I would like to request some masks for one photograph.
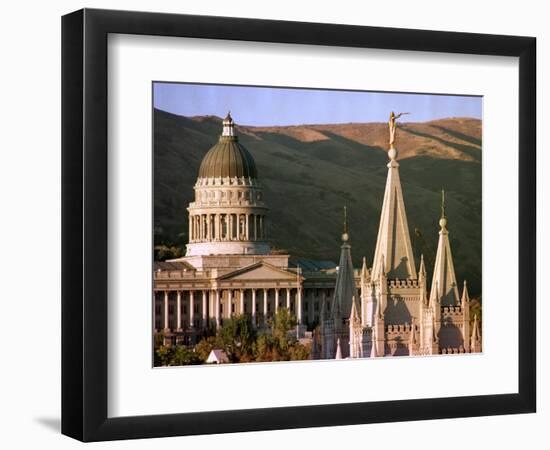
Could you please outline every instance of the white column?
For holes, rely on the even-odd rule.
[[[234,290],[230,289],[228,291],[228,302],[227,315],[226,313],[227,318],[230,318],[232,313],[233,292],[233,291]]]
[[[176,313],[176,330],[181,332],[181,291],[177,290]]]
[[[202,327],[205,328],[207,327],[207,292],[203,290],[202,293]]]
[[[197,215],[196,218],[196,240],[198,241],[202,240],[201,239],[200,215]]]
[[[196,232],[195,230],[196,241],[200,241],[200,217],[201,216],[197,215],[195,217],[195,226]]]
[[[233,226],[233,214],[228,214],[228,240],[232,240]]]
[[[325,313],[326,315],[328,311],[327,312],[326,296],[326,291],[323,287],[323,289],[321,289],[321,297],[320,312],[324,307]]]
[[[194,327],[194,291],[190,291],[189,304],[189,325],[190,327]]]
[[[244,314],[244,293],[242,289],[240,289],[239,292],[239,314]]]
[[[247,241],[250,240],[249,237],[249,213],[245,214],[245,238]]]
[[[256,290],[254,287],[252,290],[252,322],[255,327],[256,325]]]
[[[215,315],[216,327],[219,327],[220,323],[220,290],[216,289],[215,299],[215,303],[214,307],[215,311]]]
[[[193,237],[192,234],[192,216],[189,216],[189,234],[188,238],[189,242],[192,242]]]
[[[298,324],[302,324],[302,291],[301,287],[297,287],[296,302],[295,307],[296,311],[296,315]]]
[[[264,288],[263,291],[263,305],[264,319],[264,323],[267,323],[268,307],[268,290]]]
[[[216,240],[220,240],[221,238],[221,216],[220,214],[216,214]]]
[[[279,303],[279,290],[277,287],[275,290],[275,315],[278,311]]]
[[[164,327],[165,331],[169,331],[169,293],[168,291],[164,291]]]
[[[195,241],[199,241],[200,239],[200,228],[199,217],[197,214],[195,217]]]

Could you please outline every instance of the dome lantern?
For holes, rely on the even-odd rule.
[[[199,179],[226,178],[234,178],[257,179],[257,169],[253,158],[249,151],[240,143],[238,138],[235,134],[234,127],[234,122],[229,112],[223,122],[223,129],[218,141],[206,154],[201,163],[199,171]]]
[[[223,121],[223,127],[222,136],[234,136],[234,124],[233,120],[229,111],[226,117]]]

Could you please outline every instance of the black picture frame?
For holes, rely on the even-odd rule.
[[[249,19],[84,9],[62,17],[62,433],[83,441],[92,441],[342,425],[536,412],[536,102],[536,38],[528,37],[447,32]],[[519,280],[518,302],[519,352],[519,393],[327,405],[295,406],[273,408],[107,418],[107,386],[107,253],[107,38],[109,33],[248,41],[489,55],[514,56],[519,58]]]

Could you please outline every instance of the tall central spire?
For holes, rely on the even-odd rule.
[[[417,275],[413,255],[399,174],[399,164],[397,160],[397,151],[394,146],[396,126],[395,121],[400,115],[396,115],[392,112],[389,123],[390,131],[390,148],[388,152],[389,162],[387,179],[381,215],[372,273],[374,280],[378,277],[382,268],[382,263],[388,279],[416,279]]]

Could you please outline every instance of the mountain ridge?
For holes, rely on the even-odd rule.
[[[352,124],[317,124],[274,127],[252,126],[236,126],[240,141],[254,157],[264,189],[265,200],[270,208],[271,233],[274,247],[285,249],[293,256],[338,261],[343,205],[348,207],[352,252],[356,268],[364,254],[370,263],[374,249],[387,171],[387,123]],[[467,118],[449,118],[423,122],[407,122],[399,124],[396,142],[407,215],[416,258],[422,251],[429,260],[436,251],[441,188],[447,191],[447,210],[451,242],[457,275],[460,280],[467,278],[472,292],[481,292],[481,120]],[[187,206],[193,195],[193,187],[202,158],[217,141],[221,130],[221,119],[214,116],[187,117],[154,110],[154,199],[155,244],[172,243],[183,249],[187,239]],[[416,235],[415,228],[420,229],[420,236]]]

